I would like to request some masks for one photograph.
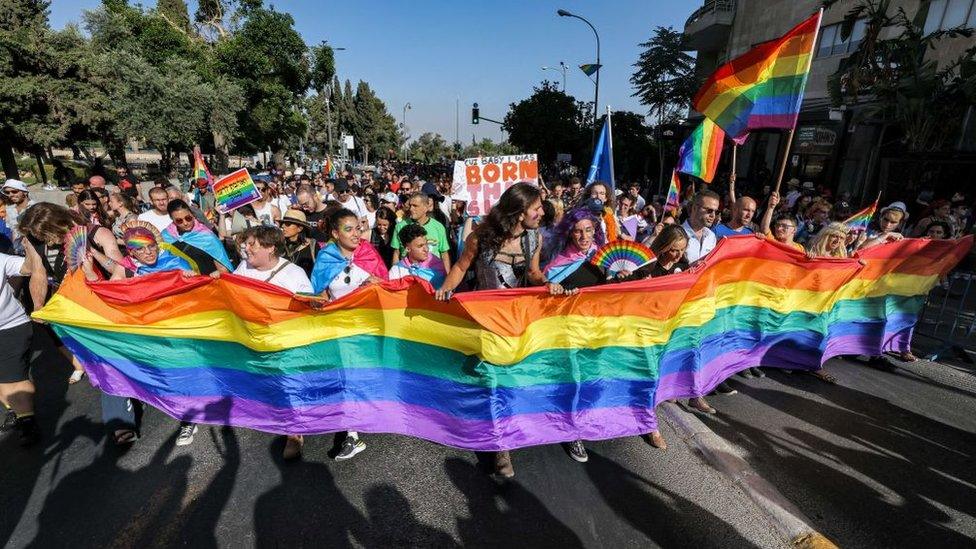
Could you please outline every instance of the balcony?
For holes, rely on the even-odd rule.
[[[735,0],[706,0],[703,6],[694,12],[685,23],[684,33],[687,40],[686,45],[687,50],[703,52],[721,50],[726,47],[735,14]]]

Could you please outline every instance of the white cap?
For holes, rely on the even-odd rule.
[[[900,201],[896,201],[881,210],[879,214],[883,215],[890,210],[898,210],[904,213],[903,221],[908,219],[909,215],[907,212],[907,207],[905,203]]]
[[[3,185],[3,189],[9,188],[27,193],[29,190],[27,184],[22,181],[14,179],[7,179]]]
[[[305,174],[305,170],[303,168],[299,167],[294,170],[294,175],[299,176],[300,176]]]
[[[395,193],[391,192],[387,192],[379,195],[379,200],[385,202],[394,203],[398,203],[398,197]]]
[[[802,188],[805,189],[812,190],[814,189],[814,185],[812,181],[806,181],[802,183]]]

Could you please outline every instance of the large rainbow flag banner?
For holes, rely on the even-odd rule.
[[[488,451],[583,439],[603,439],[647,433],[657,427],[654,406],[664,400],[706,394],[733,373],[755,365],[813,370],[835,355],[907,350],[914,326],[929,289],[970,250],[972,237],[959,241],[905,240],[872,247],[854,259],[809,260],[802,252],[751,236],[725,238],[699,267],[673,276],[583,289],[574,296],[552,297],[542,288],[462,293],[446,304],[433,299],[429,285],[410,278],[364,288],[322,308],[312,308],[308,300],[262,282],[233,276],[184,278],[178,271],[125,280],[88,283],[76,272],[35,316],[48,322],[85,367],[95,385],[108,393],[138,398],[182,420],[247,427],[274,433],[319,433],[349,430],[406,434],[458,448]]]
[[[689,136],[682,145],[679,151],[679,158],[677,166],[678,171],[700,178],[706,183],[711,183],[716,174],[724,143],[725,132],[706,117],[702,122]]]
[[[241,168],[216,181],[213,185],[213,191],[215,198],[215,206],[218,211],[223,214],[250,203],[261,199],[261,195],[246,168]]]
[[[751,129],[766,128],[793,128],[796,124],[811,63],[822,10],[801,23],[779,38],[759,45],[722,66],[710,76],[693,99],[694,108],[715,122],[733,139],[742,139]]]

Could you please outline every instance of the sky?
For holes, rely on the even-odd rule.
[[[373,1],[291,0],[265,3],[294,16],[296,28],[310,46],[327,40],[330,45],[347,49],[336,53],[336,69],[341,80],[366,81],[386,104],[389,112],[401,123],[407,102],[406,123],[408,134],[414,138],[427,131],[438,132],[449,142],[454,142],[456,111],[459,119],[459,138],[462,143],[486,137],[496,140],[505,138],[498,126],[487,122],[471,125],[471,105],[477,101],[482,116],[502,121],[510,104],[531,96],[533,88],[546,79],[562,84],[562,71],[542,70],[542,66],[558,67],[561,60],[567,64],[566,91],[578,99],[593,102],[594,85],[577,67],[596,60],[596,41],[590,28],[578,19],[556,16],[556,10],[561,8],[588,19],[600,33],[601,49],[600,109],[627,110],[647,114],[635,97],[629,79],[640,53],[639,44],[649,38],[656,26],[672,26],[679,30],[700,2],[693,0],[504,0],[465,2],[454,0]],[[51,7],[51,25],[56,28],[81,20],[83,11],[99,7],[100,0],[55,0]],[[155,0],[145,0],[142,5],[155,5]]]

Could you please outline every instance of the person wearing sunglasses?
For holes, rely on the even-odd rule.
[[[221,240],[208,228],[197,219],[192,212],[189,205],[182,199],[172,200],[168,205],[167,210],[172,222],[162,233],[163,240],[188,256],[198,265],[201,274],[209,275],[215,270],[224,273],[231,272],[233,265]]]
[[[13,241],[14,251],[19,255],[23,255],[24,251],[24,246],[20,241],[21,233],[18,229],[18,219],[25,210],[36,203],[29,198],[29,191],[25,182],[14,179],[7,179],[3,185],[2,192],[10,202],[6,207],[6,215],[5,222],[11,233],[11,240]]]
[[[686,256],[689,263],[693,263],[705,257],[716,245],[716,236],[710,227],[715,223],[720,206],[719,195],[711,191],[703,191],[694,196],[688,219],[682,225],[689,238]]]
[[[327,298],[331,301],[338,300],[354,292],[365,285],[381,283],[390,277],[387,268],[377,251],[363,235],[359,217],[353,212],[347,209],[340,209],[330,219],[331,242],[318,252],[311,277],[313,293]],[[366,445],[356,431],[348,431],[345,436],[340,450],[334,459],[339,461],[350,459],[365,449]]]

